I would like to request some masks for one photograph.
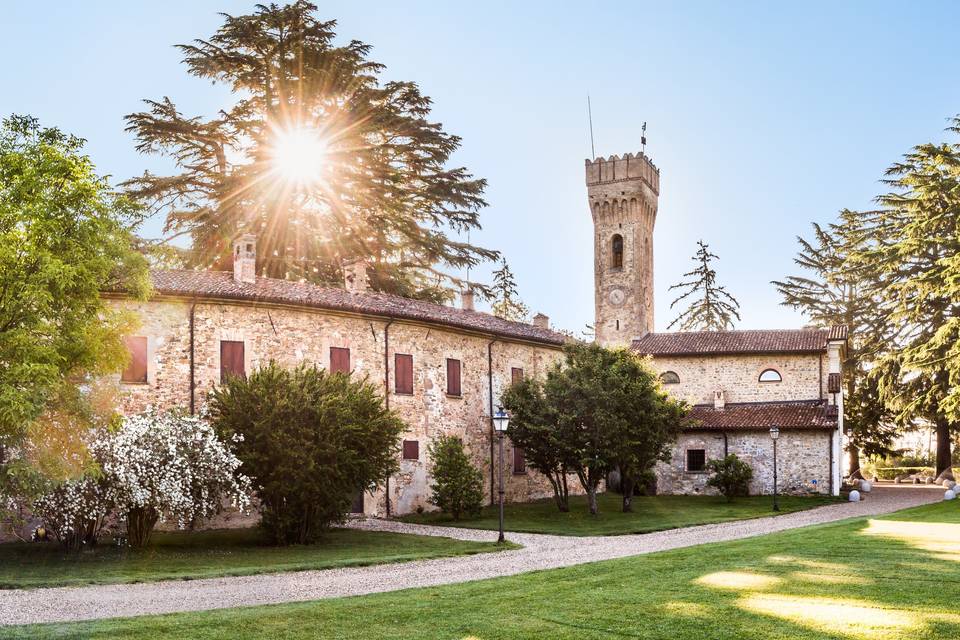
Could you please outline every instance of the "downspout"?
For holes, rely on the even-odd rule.
[[[723,432],[722,432],[724,443],[724,455],[725,459],[729,454],[728,453],[728,436],[726,431],[725,431]]]
[[[385,407],[389,412],[390,406],[389,375],[390,371],[389,360],[389,328],[395,320],[391,317],[386,323],[384,327],[384,395]],[[386,479],[385,488],[385,509],[386,517],[390,518],[390,476],[388,475]]]
[[[490,441],[490,482],[491,506],[496,503],[495,492],[495,471],[494,473],[495,461],[494,432],[493,419],[493,387],[492,364],[492,345],[498,341],[495,339],[489,342],[487,347],[488,355],[488,379],[489,401]]]
[[[831,432],[830,438],[828,436],[829,460],[829,495],[834,496],[834,475],[833,471],[834,461],[834,439],[836,431],[839,427]]]
[[[190,389],[189,398],[189,405],[190,415],[195,415],[195,309],[197,302],[195,298],[190,306],[189,325],[189,385]]]

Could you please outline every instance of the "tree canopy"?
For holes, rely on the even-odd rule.
[[[13,472],[14,452],[30,452],[26,437],[34,427],[42,436],[33,448],[47,442],[62,444],[69,440],[67,433],[83,427],[84,400],[79,385],[89,383],[91,378],[120,370],[128,357],[122,338],[133,322],[130,316],[106,303],[101,296],[102,290],[124,290],[135,296],[145,296],[149,288],[145,259],[136,251],[131,229],[139,220],[139,210],[128,199],[111,193],[107,180],[97,175],[90,159],[81,153],[85,141],[54,128],[43,128],[35,118],[17,115],[4,119],[0,128],[0,490]],[[56,423],[49,430],[40,419],[44,416]]]
[[[596,493],[600,484],[611,470],[619,469],[629,490],[624,493],[623,509],[631,510],[632,484],[653,468],[657,460],[669,460],[670,448],[682,427],[687,411],[684,403],[673,400],[660,388],[658,376],[639,356],[625,349],[607,349],[595,344],[571,343],[564,348],[565,358],[548,371],[545,381],[524,381],[511,386],[503,395],[503,404],[512,414],[508,435],[516,445],[523,447],[530,465],[548,474],[560,507],[564,511],[566,493],[565,474],[575,473],[587,494],[591,513],[597,513]]]
[[[712,331],[728,330],[734,328],[734,319],[740,320],[738,301],[720,285],[716,281],[716,272],[711,263],[719,257],[708,250],[709,246],[699,239],[697,251],[692,260],[698,265],[691,271],[684,274],[684,278],[690,278],[671,286],[670,290],[678,289],[682,293],[670,303],[671,310],[679,303],[692,297],[686,309],[681,313],[667,326],[669,330],[678,324],[681,331],[707,330]]]
[[[413,82],[382,80],[383,65],[370,58],[371,46],[356,40],[336,43],[336,22],[317,19],[315,4],[300,0],[286,5],[259,5],[252,14],[224,17],[223,25],[209,38],[178,46],[189,74],[230,88],[236,100],[211,117],[185,115],[169,97],[146,101],[147,110],[127,116],[128,130],[135,134],[140,152],[164,154],[176,162],[177,174],[163,176],[146,173],[125,183],[131,195],[166,216],[166,238],[189,234],[193,248],[183,257],[189,266],[222,267],[228,262],[231,239],[244,230],[258,234],[259,274],[339,285],[342,260],[360,257],[368,259],[372,286],[377,290],[437,301],[447,300],[464,283],[450,272],[498,258],[499,253],[457,240],[455,235],[479,227],[485,181],[448,162],[462,141],[430,119],[432,102]]]

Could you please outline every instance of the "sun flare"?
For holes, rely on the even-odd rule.
[[[316,129],[295,128],[293,129],[277,131],[274,135],[271,147],[271,161],[277,174],[287,181],[301,185],[315,182],[319,180],[323,172],[327,158],[328,144]]]

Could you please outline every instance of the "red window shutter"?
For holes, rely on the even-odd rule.
[[[446,373],[447,381],[447,394],[453,396],[461,396],[461,364],[460,360],[454,359],[447,359],[447,369]]]
[[[404,440],[402,447],[402,456],[404,460],[419,460],[419,442],[414,440]]]
[[[351,373],[350,354],[350,348],[332,347],[330,349],[330,372],[335,373],[340,372],[347,373]]]
[[[147,337],[132,336],[123,338],[130,355],[130,361],[128,365],[121,375],[121,381],[131,383],[147,383]]]
[[[524,369],[515,367],[511,371],[511,382],[516,383],[523,380],[524,376]]]
[[[229,376],[236,376],[245,377],[244,350],[244,343],[241,341],[227,341],[225,340],[220,342],[220,347],[221,365],[220,376],[221,382],[225,381]]]
[[[526,473],[526,466],[524,452],[522,448],[514,446],[513,451],[513,474],[522,474]]]
[[[412,355],[404,354],[395,354],[395,389],[396,393],[405,394],[413,394],[413,359]]]

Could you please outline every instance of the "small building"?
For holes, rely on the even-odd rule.
[[[674,446],[672,460],[657,466],[657,487],[660,492],[689,494],[708,493],[706,462],[734,453],[750,465],[754,473],[750,488],[753,495],[773,492],[773,444],[769,429],[776,427],[779,431],[777,446],[778,491],[795,494],[814,493],[838,495],[840,484],[842,405],[840,365],[846,342],[845,327],[825,329],[702,332],[651,333],[633,342],[632,349],[651,358],[666,391],[692,405],[691,421]]]

